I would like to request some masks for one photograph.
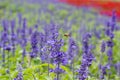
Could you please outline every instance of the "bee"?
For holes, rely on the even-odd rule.
[[[65,33],[64,36],[67,37],[71,37],[71,33]]]

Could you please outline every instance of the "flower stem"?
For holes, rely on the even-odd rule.
[[[2,57],[3,58],[2,61],[3,63],[2,65],[4,68],[5,64],[5,50],[3,50]]]
[[[57,80],[59,80],[59,71],[57,74]],[[57,64],[58,70],[60,68],[60,64],[58,62],[58,66]]]

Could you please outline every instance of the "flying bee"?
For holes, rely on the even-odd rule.
[[[67,37],[71,37],[71,33],[65,33],[64,36]]]

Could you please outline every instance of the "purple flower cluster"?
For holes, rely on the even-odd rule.
[[[36,31],[32,34],[31,39],[31,47],[32,51],[30,53],[30,57],[33,58],[37,56],[38,52],[38,32]]]
[[[12,20],[11,23],[11,44],[13,48],[12,49],[13,57],[15,54],[15,43],[16,39],[15,30],[15,20]]]
[[[103,40],[101,47],[101,51],[102,53],[105,52],[106,48],[107,45],[108,48],[107,49],[108,63],[107,65],[103,66],[102,66],[100,61],[100,65],[99,68],[101,73],[100,74],[100,79],[104,79],[104,77],[107,73],[106,70],[109,70],[109,73],[107,74],[111,74],[110,69],[112,65],[113,57],[113,50],[114,44],[113,40],[114,36],[114,32],[116,25],[116,18],[115,11],[113,11],[112,21],[107,23],[107,27],[105,29],[105,33],[107,37],[108,35],[109,39],[109,40],[105,42]],[[103,60],[99,60],[101,61]],[[101,55],[102,55],[102,54],[101,53]]]
[[[58,64],[63,63],[61,64],[66,64],[67,60],[66,55],[66,53],[60,50],[63,45],[63,40],[61,39],[62,40],[57,40],[53,42],[54,41],[49,42],[51,43],[50,56],[51,59],[53,63]]]
[[[3,22],[3,31],[1,36],[1,40],[2,46],[1,46],[3,49],[2,56],[3,60],[2,58],[3,65],[5,62],[5,55],[6,57],[5,53],[5,49],[3,48],[7,48],[5,47],[9,45],[9,40],[8,31],[8,27],[7,29],[8,25],[8,21],[7,20],[3,20],[2,24]]]
[[[109,64],[108,64],[104,66],[100,65],[99,67],[101,75],[100,74],[100,79],[104,79],[104,78],[107,73],[107,71],[106,73],[107,69],[111,69],[110,68]]]
[[[56,69],[55,67],[54,71],[56,74],[56,80],[59,80],[59,75],[62,69],[60,69],[60,65],[63,64],[63,65],[67,64],[67,62],[66,53],[62,51],[61,52],[61,48],[64,44],[63,40],[61,38],[59,41],[58,37],[58,33],[59,34],[56,29],[57,28],[53,27],[51,28],[52,32],[52,35],[50,36],[50,40],[47,41],[47,43],[49,47],[49,49],[48,49],[50,53],[48,58],[50,58],[50,61],[54,63],[55,65],[56,63]]]
[[[15,79],[14,77],[14,80],[23,80],[23,72],[22,74],[23,69],[21,65],[20,64],[16,67],[19,67],[17,68],[18,72],[18,74]]]
[[[105,52],[106,48],[106,44],[105,41],[102,41],[101,47],[101,51],[102,53]]]
[[[114,36],[114,32],[116,24],[116,15],[114,10],[113,13],[113,14],[111,22],[108,22],[108,24],[106,30],[106,34],[109,38],[110,39],[106,42],[108,49],[107,53],[108,59],[108,63],[111,64],[113,59],[113,48],[114,44],[113,40]]]
[[[72,37],[70,37],[69,40],[69,45],[67,53],[69,61],[70,59],[71,61],[71,63],[77,54],[78,52],[78,46],[77,45]]]
[[[115,64],[115,68],[117,72],[117,75],[120,76],[120,62],[118,62]]]
[[[90,33],[88,33],[84,35],[83,40],[83,53],[81,65],[80,69],[78,70],[79,74],[79,80],[85,80],[88,76],[89,70],[88,69],[90,65],[91,65],[93,60],[94,60],[94,55],[93,55],[88,43],[90,37],[91,38],[92,37]]]
[[[23,24],[21,32],[23,33],[21,34],[22,40],[22,44],[21,45],[23,49],[23,55],[22,53],[23,59],[26,54],[26,46],[27,44],[26,33],[27,21],[25,17],[23,20]]]

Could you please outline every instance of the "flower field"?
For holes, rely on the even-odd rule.
[[[90,6],[86,5],[83,0],[82,6],[75,6],[76,2],[74,5],[70,5],[74,2],[70,2],[68,5],[66,2],[60,2],[60,0],[0,0],[0,80],[120,80],[120,32],[119,11],[118,6],[113,5],[116,8],[102,9],[104,4],[98,3],[103,6],[100,8],[94,6]],[[90,4],[99,4],[95,3],[96,2]],[[115,2],[118,4],[120,2]]]

